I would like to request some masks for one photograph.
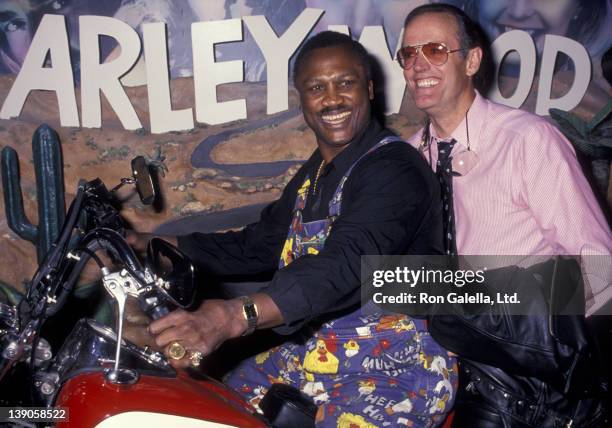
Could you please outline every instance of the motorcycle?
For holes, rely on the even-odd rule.
[[[132,343],[124,337],[125,306],[128,296],[135,298],[143,311],[152,319],[158,319],[174,308],[189,308],[195,299],[194,267],[190,260],[171,244],[156,237],[150,241],[143,264],[124,238],[124,222],[114,204],[116,190],[127,184],[134,184],[143,204],[151,204],[155,197],[153,182],[146,160],[140,156],[132,161],[132,177],[124,179],[110,191],[99,178],[80,182],[58,238],[34,274],[26,295],[17,306],[0,303],[0,386],[21,362],[29,365],[31,398],[26,407],[5,408],[9,413],[0,415],[16,426],[36,426],[39,421],[66,428],[135,426],[220,427],[313,426],[316,407],[298,391],[282,385],[273,386],[260,404],[265,413],[260,414],[237,394],[219,382],[193,369],[175,371],[164,353]],[[112,329],[91,319],[80,319],[54,355],[51,344],[41,336],[41,329],[49,318],[61,312],[87,263],[93,261],[100,267],[103,289],[112,299],[116,308],[116,328]],[[112,261],[112,267],[106,266],[96,252],[105,251]]]

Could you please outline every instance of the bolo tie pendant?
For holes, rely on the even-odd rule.
[[[458,153],[453,156],[452,161],[452,167],[453,173],[458,175],[463,176],[469,173],[478,163],[479,159],[477,154],[473,151],[468,148],[468,149]]]

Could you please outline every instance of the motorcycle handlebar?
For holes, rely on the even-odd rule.
[[[56,314],[62,307],[73,288],[85,266],[95,252],[101,250],[107,250],[115,260],[120,261],[123,265],[140,284],[146,284],[144,269],[134,252],[121,233],[113,229],[98,226],[84,235],[79,241],[78,245],[72,252],[74,261],[67,261],[68,247],[74,228],[79,220],[80,215],[89,205],[89,201],[107,200],[108,196],[104,186],[100,179],[89,182],[80,180],[75,199],[71,205],[58,240],[51,249],[35,275],[28,293],[28,301],[39,302],[33,304],[33,315],[38,316],[42,313],[47,317]],[[155,299],[140,299],[142,309],[154,319],[160,318],[169,312],[165,299],[160,296]],[[57,300],[54,304],[47,305],[39,299],[45,299],[45,288],[49,285],[49,281],[56,282],[54,293]]]
[[[61,293],[56,293],[57,302],[47,308],[45,315],[49,317],[57,313],[62,307],[88,261],[91,259],[93,253],[100,250],[108,250],[112,256],[121,262],[131,275],[135,277],[140,284],[146,284],[143,267],[131,248],[119,233],[110,229],[99,228],[82,237],[81,244],[75,251],[75,257],[77,261],[71,269],[68,277],[62,285]],[[169,313],[170,310],[161,296],[156,295],[154,299],[144,297],[140,299],[141,307],[152,319],[158,319]]]
[[[80,245],[73,252],[76,263],[68,267],[68,276],[60,286],[62,288],[55,291],[57,301],[52,305],[47,307],[45,313],[47,317],[54,315],[62,308],[69,294],[70,294],[87,263],[95,252],[101,250],[107,250],[118,260],[122,262],[128,271],[140,281],[144,284],[143,268],[132,250],[119,233],[113,230],[100,228],[92,231],[84,236],[81,240]]]
[[[97,243],[102,248],[108,250],[123,263],[126,269],[142,284],[147,284],[144,273],[144,268],[136,256],[133,250],[119,233],[110,229],[99,228],[91,232],[83,239],[87,244],[87,248],[91,250],[92,244]],[[153,287],[152,291],[145,294],[141,294],[138,299],[142,310],[151,318],[155,320],[167,315],[170,311],[165,298]]]
[[[114,230],[105,228],[96,228],[84,236],[79,247],[86,248],[91,251],[95,251],[102,249],[109,251],[113,256],[124,264],[125,268],[141,282],[146,283],[144,276],[144,270],[142,265],[131,248],[120,233]]]
[[[169,314],[170,310],[167,305],[163,304],[161,304],[148,311],[144,311],[154,320],[160,319],[168,314]]]

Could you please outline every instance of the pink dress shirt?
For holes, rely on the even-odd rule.
[[[557,128],[538,116],[491,102],[477,94],[467,116],[470,147],[478,156],[478,164],[465,175],[453,178],[453,190],[457,248],[460,255],[515,255],[519,256],[554,255],[581,255],[590,290],[586,289],[587,313],[591,313],[612,298],[612,234],[588,183],[584,177],[572,146]],[[412,145],[420,149],[435,171],[437,148],[435,130],[431,127],[432,142],[424,149],[421,144],[423,128],[407,141]],[[452,133],[450,137],[457,140],[452,152],[453,157],[468,148],[465,118]]]

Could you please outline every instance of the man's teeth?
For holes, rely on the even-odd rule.
[[[432,87],[437,85],[439,83],[438,80],[434,79],[424,79],[420,80],[417,80],[416,83],[417,87],[422,88]]]
[[[323,115],[322,118],[325,122],[332,123],[339,123],[349,116],[350,116],[351,112],[347,111],[342,113],[330,115]]]

